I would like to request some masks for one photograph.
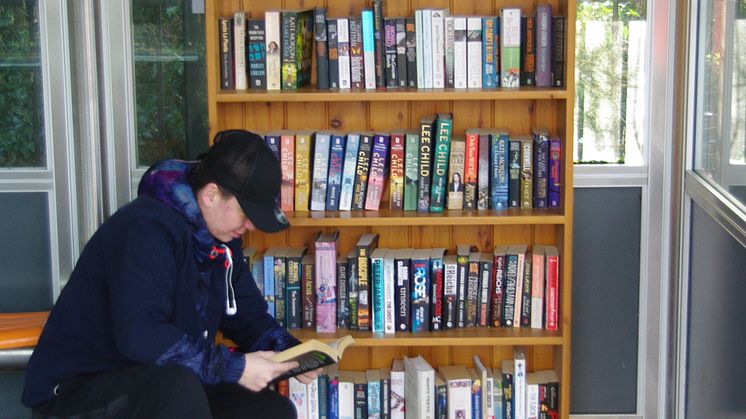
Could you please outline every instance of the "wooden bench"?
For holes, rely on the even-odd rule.
[[[37,343],[43,327],[49,314],[48,310],[43,312],[0,313],[0,369],[23,369],[27,363],[32,352]]]

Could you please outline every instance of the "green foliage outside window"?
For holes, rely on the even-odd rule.
[[[45,164],[42,85],[40,55],[38,9],[36,0],[25,0],[0,3],[0,168],[39,167]]]

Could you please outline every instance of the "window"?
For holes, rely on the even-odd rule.
[[[746,1],[711,0],[700,4],[698,16],[697,57],[697,79],[695,116],[694,170],[710,182],[719,185],[726,192],[742,203],[746,203],[746,22]]]
[[[579,0],[577,4],[576,43],[576,60],[575,145],[574,162],[582,164],[618,164],[638,166],[643,164],[644,123],[646,112],[646,71],[647,41],[646,0],[619,1]]]
[[[46,155],[43,125],[43,106],[40,41],[39,32],[39,12],[36,0],[0,2],[0,168],[21,168],[46,167]]]
[[[133,43],[135,74],[136,140],[136,163],[138,167],[148,166],[164,158],[193,159],[208,147],[204,26],[204,14],[199,14],[192,10],[192,1],[175,0],[169,1],[135,0],[132,4]]]

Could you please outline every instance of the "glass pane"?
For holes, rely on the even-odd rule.
[[[40,55],[39,18],[37,0],[0,1],[0,168],[39,167],[46,167],[43,121],[43,110],[42,79]]]
[[[574,161],[578,163],[593,164],[607,163],[633,165],[643,165],[643,144],[644,138],[643,123],[646,110],[646,93],[645,76],[647,41],[646,0],[620,1],[581,1],[577,2],[576,41],[576,61],[575,150]]]
[[[697,57],[700,73],[697,78],[697,109],[696,122],[699,126],[695,140],[695,170],[705,177],[716,183],[739,200],[746,203],[746,98],[746,1],[711,0],[701,5],[699,12],[699,36]]]
[[[155,2],[151,0],[133,0],[132,6],[134,46],[137,140],[137,166],[148,166],[157,161],[166,158],[192,159],[207,148],[208,140],[207,119],[204,14],[192,13],[192,0],[167,0]]]

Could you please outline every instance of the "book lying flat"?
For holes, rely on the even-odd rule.
[[[312,339],[273,355],[270,359],[275,362],[297,361],[299,366],[288,371],[284,374],[275,379],[280,380],[291,377],[329,365],[334,364],[340,361],[345,350],[349,346],[355,344],[354,337],[347,335],[327,344],[327,343]]]

